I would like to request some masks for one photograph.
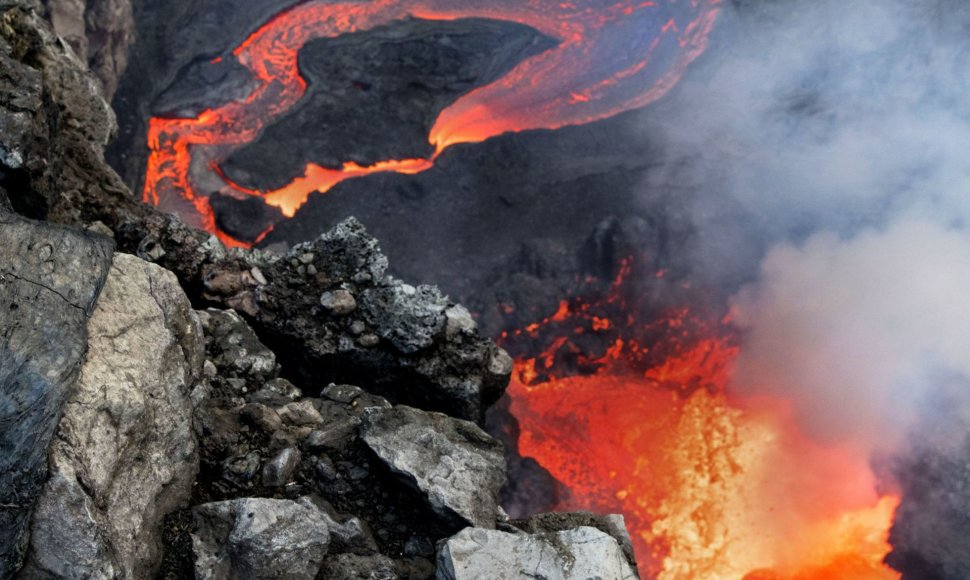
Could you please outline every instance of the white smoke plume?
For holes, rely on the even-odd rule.
[[[657,178],[665,182],[683,181],[685,172],[696,187],[740,204],[769,247],[755,279],[733,299],[745,337],[735,379],[736,391],[781,393],[791,399],[805,431],[823,440],[860,443],[874,450],[897,442],[892,438],[911,427],[939,372],[970,376],[970,2],[955,0],[791,0],[752,2],[725,2],[719,38],[675,94],[657,107],[652,131],[663,139],[675,162],[667,166],[678,173]],[[709,267],[721,267],[736,253],[738,271],[750,252],[729,242],[739,236],[718,228],[703,229],[712,211],[700,205],[697,212],[706,244],[699,253],[716,256]]]

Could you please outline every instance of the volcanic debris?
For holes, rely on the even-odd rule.
[[[361,224],[350,218],[324,235],[281,256],[225,248],[215,239],[136,201],[102,156],[115,127],[113,115],[84,62],[50,29],[38,7],[25,0],[0,0],[0,443],[0,578],[466,578],[486,562],[489,576],[516,577],[533,564],[551,578],[635,578],[621,526],[589,527],[589,516],[567,516],[568,526],[508,521],[497,500],[506,475],[501,446],[480,428],[485,410],[501,396],[512,369],[510,356],[480,335],[468,312],[430,286],[412,286],[386,275],[387,261]],[[467,538],[489,539],[476,548]]]

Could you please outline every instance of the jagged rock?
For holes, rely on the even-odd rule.
[[[252,323],[272,344],[305,345],[301,351],[280,352],[289,368],[299,371],[307,380],[319,380],[320,373],[337,382],[359,383],[371,391],[398,402],[481,422],[484,410],[500,396],[511,372],[511,361],[502,350],[480,337],[473,325],[461,324],[448,333],[446,312],[451,305],[435,288],[424,286],[416,288],[386,276],[387,261],[360,223],[351,218],[311,243],[298,245],[285,257],[260,267],[268,282],[253,290],[259,310]],[[306,273],[311,265],[317,273],[311,276]],[[354,297],[355,308],[350,309],[350,297]]]
[[[545,535],[535,535],[474,528],[467,528],[443,543],[439,551],[437,576],[438,580],[471,580],[480,578],[511,579],[526,577],[553,580],[584,580],[592,578],[603,580],[634,580],[639,577],[626,559],[618,543],[614,538],[598,529],[585,526]]]
[[[1,184],[17,212],[58,222],[86,226],[99,222],[114,232],[118,248],[174,271],[191,299],[242,311],[258,335],[271,347],[282,346],[277,353],[292,375],[319,384],[334,382],[355,383],[392,400],[481,422],[483,411],[501,396],[511,373],[510,361],[499,348],[470,328],[449,334],[438,312],[450,305],[438,293],[426,288],[410,293],[410,287],[386,276],[387,260],[357,220],[349,219],[314,241],[296,246],[283,259],[257,251],[227,250],[215,238],[139,202],[103,160],[103,147],[115,130],[114,116],[97,88],[97,81],[84,71],[79,59],[53,35],[48,24],[19,0],[0,8],[0,71],[1,149],[16,167],[0,166]],[[339,316],[320,305],[322,294],[343,290],[353,295],[358,308]],[[14,191],[10,183],[27,184]]]
[[[302,458],[298,449],[289,447],[282,450],[267,463],[263,471],[263,484],[268,487],[281,487],[285,485],[289,482],[297,468]]]
[[[228,310],[209,309],[200,314],[207,339],[207,352],[223,378],[245,378],[247,385],[255,389],[276,375],[278,368],[275,354],[261,342],[247,323],[235,312]]]
[[[278,410],[279,414],[283,421],[291,425],[298,426],[316,426],[322,424],[324,420],[320,413],[311,401],[307,400],[303,400],[286,404]]]
[[[493,527],[500,514],[498,503],[498,493],[505,480],[505,466],[501,445],[472,423],[455,419],[436,413],[428,413],[400,405],[392,409],[373,410],[365,414],[361,430],[363,440],[373,452],[395,472],[401,475],[425,494],[433,510],[442,517],[481,527]]]
[[[60,200],[97,187],[114,191],[124,187],[114,176],[114,188],[103,160],[103,149],[117,129],[113,112],[101,94],[98,83],[71,49],[51,31],[49,26],[26,0],[0,3],[0,68],[4,73],[0,78],[0,173],[7,173],[5,181],[19,183],[21,187],[0,184],[7,192],[15,209],[29,217],[44,218]]]
[[[101,82],[106,98],[111,99],[127,66],[129,48],[135,39],[135,28],[131,0],[43,0],[47,15],[58,35],[65,39]]]
[[[296,400],[300,398],[301,394],[300,390],[289,381],[282,378],[277,378],[266,382],[258,391],[247,396],[247,400],[251,402],[257,402],[272,406],[283,405]]]
[[[233,580],[237,579],[270,580],[311,580],[315,578],[327,553],[330,537],[327,519],[311,502],[255,498],[249,498],[205,504],[193,508],[196,531],[192,533],[196,576],[201,580]]]
[[[50,454],[51,478],[40,495],[31,525],[31,542],[23,578],[74,577],[114,579],[151,577],[160,562],[161,526],[165,516],[188,501],[198,466],[197,444],[192,429],[193,406],[191,391],[201,377],[204,352],[201,325],[173,274],[129,255],[117,254],[89,325],[89,350],[74,393],[67,402]]]
[[[319,496],[307,496],[300,501],[309,501],[321,512],[327,521],[330,532],[330,552],[343,553],[347,552],[359,554],[372,554],[378,552],[378,547],[367,524],[356,517],[341,517],[329,502]]]
[[[628,563],[635,569],[637,565],[632,543],[622,515],[616,514],[602,516],[587,512],[559,512],[537,514],[527,518],[510,522],[513,526],[533,535],[546,535],[583,527],[595,528],[612,537],[619,545]]]
[[[110,239],[61,227],[35,223],[17,216],[0,213],[0,577],[9,578],[19,565],[26,545],[26,532],[32,506],[45,480],[47,449],[81,365],[87,345],[87,321],[108,274],[111,257]]]

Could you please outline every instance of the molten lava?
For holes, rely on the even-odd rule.
[[[257,86],[243,101],[233,101],[190,118],[151,118],[148,130],[149,156],[143,196],[146,201],[181,214],[188,222],[218,233],[206,190],[201,192],[192,172],[208,171],[225,184],[222,192],[238,197],[259,196],[291,218],[312,192],[324,192],[345,179],[380,172],[416,173],[429,169],[438,155],[454,144],[479,142],[502,133],[535,129],[553,129],[602,119],[646,105],[662,96],[679,80],[686,68],[704,49],[721,0],[580,0],[556,2],[541,0],[373,0],[369,2],[339,2],[312,0],[297,5],[269,20],[231,53],[252,74]],[[223,178],[217,166],[237,148],[255,139],[267,124],[299,102],[308,88],[298,69],[298,52],[309,40],[361,31],[408,17],[435,20],[484,18],[525,24],[558,41],[557,47],[525,60],[500,79],[468,93],[440,113],[428,136],[435,153],[428,159],[387,160],[366,168],[352,163],[329,168],[310,163],[303,174],[280,189],[267,192],[247,190]],[[220,233],[226,243],[236,242]]]
[[[510,391],[510,410],[520,424],[519,453],[535,459],[569,490],[558,509],[624,514],[644,576],[668,580],[721,579],[744,580],[887,579],[900,577],[881,562],[889,551],[888,534],[898,499],[879,494],[867,457],[850,448],[823,446],[801,435],[785,400],[737,399],[728,388],[732,363],[739,351],[730,318],[712,323],[681,308],[646,324],[624,314],[623,272],[606,298],[564,301],[554,315],[503,338],[521,351],[522,339],[540,342],[537,356],[519,357]],[[561,371],[561,362],[577,359],[570,346],[577,336],[609,333],[611,346],[599,357]]]

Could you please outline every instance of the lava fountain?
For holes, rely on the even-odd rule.
[[[719,0],[580,0],[556,2],[537,0],[378,0],[367,2],[338,2],[311,0],[279,13],[231,52],[256,80],[255,89],[244,99],[206,110],[193,118],[151,118],[148,131],[149,156],[143,194],[144,200],[181,215],[186,221],[220,235],[225,243],[241,245],[217,229],[207,192],[199,190],[191,172],[208,171],[225,183],[223,192],[241,199],[256,195],[291,218],[312,192],[325,192],[343,180],[379,172],[417,173],[429,169],[444,150],[456,144],[478,142],[507,132],[555,128],[592,122],[646,105],[664,95],[679,80],[689,64],[703,52],[717,15]],[[298,68],[298,51],[310,40],[366,30],[408,17],[431,20],[482,18],[526,24],[558,42],[556,47],[526,59],[497,81],[469,92],[441,112],[427,137],[435,152],[426,159],[389,159],[366,167],[348,161],[337,168],[308,163],[304,173],[276,191],[256,191],[239,186],[224,177],[218,166],[233,150],[255,139],[262,129],[302,99],[308,87]]]
[[[772,580],[849,579],[892,579],[900,576],[882,563],[890,548],[888,537],[898,497],[879,491],[866,454],[845,446],[823,446],[802,434],[785,399],[736,397],[729,388],[732,364],[739,351],[739,338],[729,316],[718,319],[699,309],[674,308],[643,323],[622,296],[631,265],[626,261],[624,270],[604,297],[563,301],[555,314],[524,329],[505,334],[502,339],[514,352],[530,351],[530,343],[539,345],[536,356],[517,356],[516,372],[508,392],[511,412],[519,423],[519,453],[536,460],[569,490],[556,509],[624,514],[643,576],[665,580],[718,579]],[[580,355],[579,365],[563,363],[575,356],[575,345],[599,333],[608,345],[599,356]]]

